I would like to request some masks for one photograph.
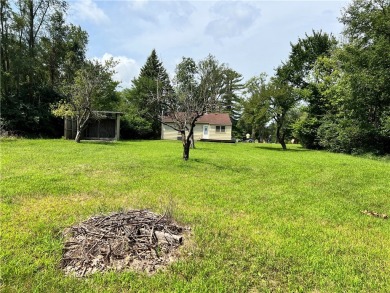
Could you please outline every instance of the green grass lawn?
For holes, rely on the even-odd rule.
[[[365,209],[390,215],[390,161],[305,150],[297,146],[289,146],[289,150],[281,151],[280,146],[269,144],[231,144],[197,143],[197,149],[191,150],[189,162],[182,161],[182,148],[180,142],[158,141],[138,141],[107,143],[84,142],[80,144],[63,140],[22,140],[0,141],[1,153],[1,285],[1,292],[276,292],[390,292],[390,221],[366,215],[360,212]],[[151,276],[130,271],[117,273],[111,272],[80,279],[65,276],[59,268],[63,244],[62,230],[95,215],[135,208],[146,208],[161,214],[173,202],[175,219],[193,228],[192,244],[183,251],[181,260]]]

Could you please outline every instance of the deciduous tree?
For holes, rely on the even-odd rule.
[[[1,62],[0,71],[1,115],[8,131],[28,136],[59,136],[62,129],[61,121],[51,114],[49,105],[58,101],[62,97],[57,86],[62,83],[62,79],[73,80],[75,72],[81,67],[85,60],[85,55],[87,40],[87,34],[79,28],[65,22],[65,16],[67,5],[65,1],[55,0],[20,0],[11,2],[7,0],[0,0],[1,46]]]
[[[53,112],[55,115],[63,117],[68,116],[75,117],[77,124],[77,131],[75,141],[79,143],[81,139],[81,135],[93,114],[94,111],[99,110],[107,110],[106,106],[111,104],[113,98],[116,98],[115,93],[115,89],[118,84],[119,83],[112,80],[112,76],[114,73],[113,68],[116,64],[111,60],[101,64],[96,61],[87,62],[84,66],[76,72],[76,76],[73,83],[64,85],[64,92],[66,99],[53,107]]]
[[[319,60],[318,64],[319,84],[328,100],[330,107],[318,130],[318,134],[321,145],[333,151],[351,153],[356,153],[368,151],[381,154],[390,152],[390,70],[390,2],[382,0],[364,1],[356,0],[346,7],[340,20],[345,26],[344,31],[345,43],[335,51],[331,58]]]
[[[295,93],[299,95],[301,100],[305,102],[307,106],[306,109],[307,113],[297,126],[295,132],[299,139],[302,145],[308,148],[319,148],[317,130],[321,123],[322,116],[326,115],[328,102],[325,97],[318,88],[316,83],[313,79],[313,69],[316,63],[317,59],[321,57],[330,56],[337,43],[334,36],[326,33],[313,31],[311,35],[306,34],[304,38],[299,38],[296,44],[291,44],[291,51],[288,60],[276,69],[278,78],[286,82],[295,89]]]
[[[223,85],[220,74],[224,65],[219,63],[214,56],[209,56],[197,63],[191,58],[183,58],[181,62],[177,65],[174,80],[174,93],[168,93],[161,95],[155,95],[154,98],[164,110],[164,115],[159,119],[164,123],[164,117],[168,117],[173,121],[174,125],[168,125],[181,133],[183,148],[183,159],[188,161],[189,157],[190,148],[193,138],[193,134],[196,121],[208,111],[215,108],[219,101]]]
[[[295,93],[293,88],[289,85],[282,81],[278,79],[274,78],[266,85],[263,95],[269,99],[269,109],[270,115],[276,124],[276,136],[277,140],[282,146],[283,150],[287,149],[285,141],[286,136],[291,130],[291,122],[289,116],[294,108],[300,97]]]
[[[264,72],[258,76],[253,77],[246,82],[243,93],[244,98],[242,102],[243,110],[239,123],[241,127],[245,133],[251,133],[252,138],[256,137],[256,134],[264,135],[265,126],[270,119],[269,106],[269,97],[265,96],[264,93],[266,86],[267,76]]]

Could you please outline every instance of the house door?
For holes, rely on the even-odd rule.
[[[209,125],[203,125],[203,139],[208,139],[209,137]]]

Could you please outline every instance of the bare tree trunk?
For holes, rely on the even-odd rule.
[[[195,126],[196,118],[192,123],[189,130],[187,137],[186,138],[185,130],[183,130],[181,131],[183,147],[183,160],[187,161],[189,158],[189,154],[191,146],[194,148],[195,148],[194,143],[194,134],[193,130]]]
[[[186,142],[184,146],[183,147],[183,160],[187,161],[189,158],[190,147],[190,143]]]
[[[83,114],[82,115],[77,117],[76,122],[77,120],[76,128],[77,130],[75,140],[76,143],[80,143],[81,139],[82,133],[87,126],[88,123],[90,118],[91,114],[90,110],[85,110]]]
[[[276,134],[278,142],[280,143],[284,151],[285,150],[287,149],[284,139],[285,139],[285,134],[281,132],[282,125],[278,125],[277,128],[277,132]]]
[[[195,149],[195,144],[194,135],[192,134],[190,138],[190,147],[193,149]]]
[[[81,132],[79,129],[76,134],[75,141],[76,143],[80,143],[81,139]]]
[[[78,120],[80,119],[77,119],[76,130],[77,128],[76,132],[75,141],[76,143],[80,143],[81,142],[82,126],[80,124],[82,123]]]
[[[255,139],[256,135],[256,129],[257,125],[255,123],[252,128],[251,137],[253,139]]]
[[[187,161],[189,159],[189,155],[190,147],[189,139],[187,139],[185,132],[185,130],[181,130],[182,141],[183,147],[183,160]]]

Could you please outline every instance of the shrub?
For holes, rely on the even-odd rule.
[[[310,149],[316,149],[321,148],[317,135],[317,131],[321,123],[317,118],[311,117],[304,115],[298,120],[294,123],[293,127],[293,131],[294,135],[300,142],[303,147]]]

